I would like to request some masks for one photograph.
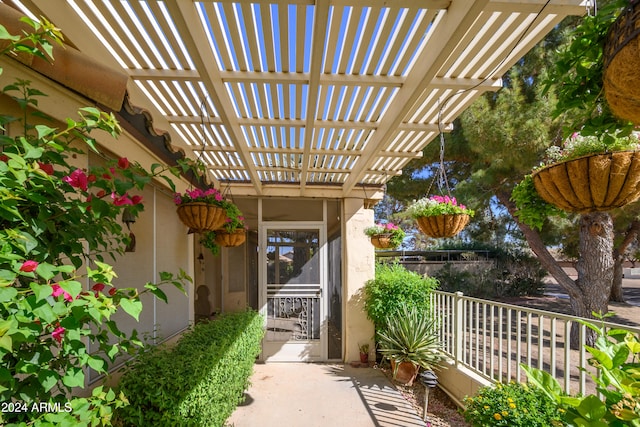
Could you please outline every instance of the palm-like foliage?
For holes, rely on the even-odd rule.
[[[384,326],[378,332],[379,351],[385,357],[395,362],[397,368],[400,363],[408,361],[425,369],[432,369],[437,368],[439,363],[443,358],[440,341],[437,332],[438,322],[426,313],[414,307],[410,308],[403,304],[395,313],[387,317]]]

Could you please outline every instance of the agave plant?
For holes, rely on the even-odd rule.
[[[439,363],[443,359],[442,348],[437,332],[438,321],[429,317],[427,313],[417,309],[403,304],[395,313],[387,317],[383,327],[378,332],[379,352],[394,363],[394,378],[402,362],[410,362],[416,367],[420,367],[427,370],[438,368]]]

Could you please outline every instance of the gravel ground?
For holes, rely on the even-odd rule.
[[[449,397],[444,391],[437,387],[430,390],[427,412],[427,426],[434,427],[470,427],[471,425],[465,421],[458,407]],[[413,386],[409,387],[394,381],[389,368],[380,368],[402,394],[414,407],[419,416],[423,417],[425,401],[425,389],[423,385],[416,381]]]

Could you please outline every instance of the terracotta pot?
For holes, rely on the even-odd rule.
[[[391,248],[395,247],[392,244],[391,239],[391,235],[389,234],[378,234],[370,237],[371,242],[373,246],[379,249],[384,249]]]
[[[637,83],[640,78],[640,1],[632,0],[622,11],[614,23],[610,26],[603,50],[603,64],[604,68],[603,79],[604,93],[611,110],[615,115],[636,124],[640,124],[640,87]]]
[[[178,206],[177,211],[180,220],[194,232],[202,233],[208,231],[213,231],[221,227],[225,222],[227,217],[225,209],[220,207],[201,202],[191,202],[189,203],[184,203]]]
[[[424,217],[420,217],[416,219],[419,229],[426,235],[435,238],[442,238],[455,236],[457,234],[467,225],[470,219],[470,216],[466,214],[454,214],[452,215],[440,215]]]
[[[417,375],[419,370],[419,366],[412,363],[408,361],[404,361],[399,364],[396,371],[396,363],[392,358],[391,363],[392,371],[394,374],[393,378],[397,381],[408,386],[412,385]]]
[[[640,195],[640,152],[634,151],[621,151],[609,153],[589,155],[551,165],[534,172],[532,176],[535,188],[539,195],[546,201],[565,211],[579,213],[585,213],[609,210],[623,206],[638,199]]]
[[[230,233],[222,229],[220,229],[215,231],[215,242],[219,245],[225,247],[235,247],[240,245],[244,243],[246,239],[246,229],[239,229],[234,231]]]
[[[361,351],[360,356],[360,362],[363,363],[368,363],[368,353],[362,353]]]

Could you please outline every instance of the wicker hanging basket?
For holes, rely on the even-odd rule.
[[[640,124],[640,87],[638,83],[640,76],[640,0],[632,0],[611,26],[605,42],[603,54],[603,62],[604,70],[603,81],[605,96],[612,112],[619,117],[630,121],[636,124]]]
[[[634,151],[621,151],[609,153],[590,155],[550,165],[537,171],[532,174],[534,185],[539,195],[546,201],[565,211],[579,213],[586,213],[600,211],[605,211],[621,207],[640,198],[640,152]]]
[[[201,233],[208,231],[213,231],[219,228],[225,223],[227,216],[224,208],[202,202],[192,202],[188,203],[184,203],[178,206],[177,211],[180,220],[194,232]]]
[[[238,229],[233,232],[228,232],[223,229],[215,230],[215,242],[219,245],[225,247],[234,247],[239,246],[246,241],[246,229]]]
[[[378,234],[370,236],[370,240],[373,246],[378,249],[386,249],[395,247],[391,241],[391,234]]]
[[[447,215],[440,215],[421,217],[416,218],[418,226],[425,235],[435,238],[441,238],[452,237],[459,233],[468,223],[470,219],[470,216],[466,214],[451,214]]]

